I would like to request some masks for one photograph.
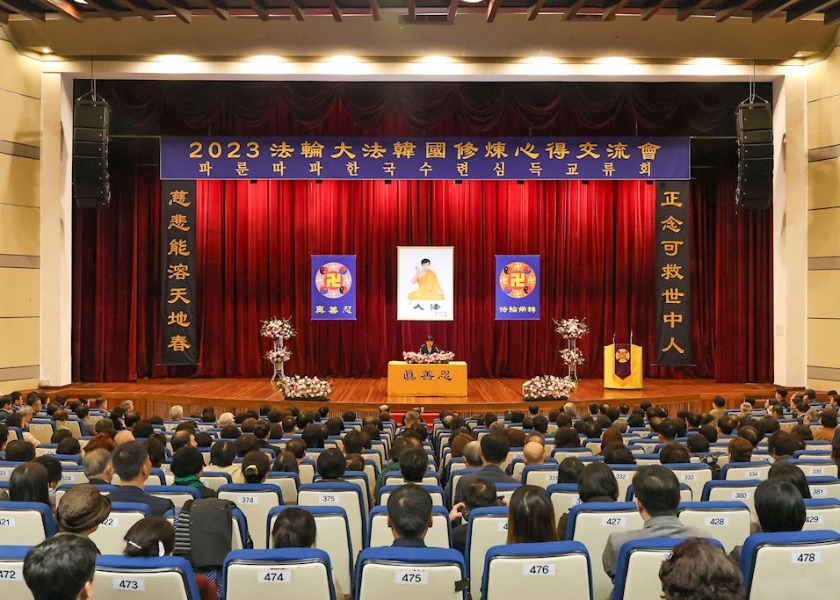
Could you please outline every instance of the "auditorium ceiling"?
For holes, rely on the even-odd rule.
[[[453,0],[0,0],[0,19],[18,48],[66,57],[151,57],[163,54],[215,60],[257,55],[301,58],[340,55],[391,57],[396,60],[433,54],[472,60],[522,59],[532,57],[555,57],[575,61],[615,57],[668,60],[710,57],[773,63],[819,56],[834,45],[840,20],[840,0],[483,0],[479,3]]]

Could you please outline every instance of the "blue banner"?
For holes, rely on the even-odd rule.
[[[495,255],[495,320],[540,320],[540,255]]]
[[[161,137],[161,179],[183,179],[252,180],[257,179],[474,180],[681,180],[690,178],[690,141],[688,137],[453,137],[431,138],[292,136],[267,137]]]
[[[356,255],[311,255],[312,272],[311,315],[312,320],[356,320]]]

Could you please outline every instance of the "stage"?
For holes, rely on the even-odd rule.
[[[288,406],[281,393],[266,379],[219,379],[145,379],[127,383],[80,383],[48,390],[51,396],[58,394],[93,397],[103,395],[111,400],[110,408],[123,399],[132,399],[144,415],[166,415],[171,405],[182,404],[186,413],[196,413],[206,406],[213,406],[217,414],[226,411],[239,411],[249,408],[256,409],[263,405]],[[361,415],[369,416],[375,414],[380,404],[388,403],[394,412],[401,412],[418,406],[429,412],[451,407],[465,414],[480,413],[525,407],[521,393],[523,379],[505,378],[469,378],[466,397],[452,398],[387,396],[386,378],[366,379],[332,378],[332,392],[329,405],[333,411],[354,410]],[[647,379],[643,390],[604,390],[601,380],[583,380],[570,398],[582,410],[591,401],[636,405],[644,401],[665,406],[672,410],[709,411],[712,399],[717,394],[727,399],[727,407],[737,408],[745,397],[765,398],[772,397],[775,388],[770,384],[743,384],[721,383],[703,379],[679,380]],[[540,403],[541,409],[551,409],[562,404],[555,402]],[[300,406],[320,406],[320,403],[296,403]]]

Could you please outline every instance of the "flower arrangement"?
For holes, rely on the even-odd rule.
[[[283,390],[286,400],[328,401],[331,390],[331,386],[330,382],[315,377],[293,376],[283,377],[278,381],[278,386]]]
[[[410,364],[444,364],[448,363],[454,359],[454,353],[449,351],[428,354],[424,354],[419,352],[403,352],[403,359]]]
[[[555,332],[561,334],[564,339],[579,339],[585,336],[588,332],[588,326],[584,320],[580,320],[576,318],[570,318],[568,319],[554,320],[554,324],[556,325]]]
[[[272,318],[261,323],[260,335],[271,339],[290,338],[296,335],[291,322],[291,318],[280,319]]]
[[[567,398],[578,384],[569,377],[559,377],[551,375],[544,375],[535,377],[524,382],[522,386],[522,390],[525,401],[555,401],[563,397]]]
[[[568,365],[582,365],[585,361],[582,351],[578,347],[572,348],[564,348],[559,351],[562,360]]]
[[[265,355],[265,358],[274,364],[285,362],[291,359],[291,351],[284,346],[281,346],[270,349]]]

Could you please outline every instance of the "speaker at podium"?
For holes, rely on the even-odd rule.
[[[643,347],[630,343],[614,343],[604,347],[604,389],[622,389],[631,390],[643,388]]]

